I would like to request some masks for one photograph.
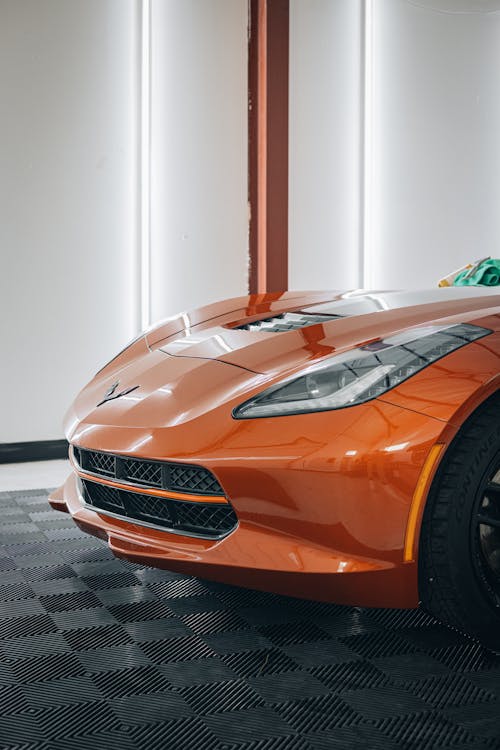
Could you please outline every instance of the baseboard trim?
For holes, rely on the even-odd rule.
[[[0,443],[0,464],[58,459],[68,458],[68,444],[66,440],[49,440],[47,441],[21,442],[15,443]]]

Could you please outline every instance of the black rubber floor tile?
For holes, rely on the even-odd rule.
[[[446,667],[428,654],[418,653],[418,655],[412,654],[402,654],[394,656],[388,656],[378,659],[372,659],[370,662],[394,682],[401,683],[410,682],[428,677],[436,677],[449,673]]]
[[[297,665],[288,656],[278,649],[273,648],[256,651],[244,651],[236,653],[223,655],[222,660],[233,670],[243,677],[258,677],[269,674],[279,674],[283,672],[293,672],[297,669]]]
[[[296,609],[289,604],[281,604],[274,602],[271,606],[265,607],[264,606],[240,608],[238,610],[238,615],[249,624],[256,627],[264,627],[285,624],[293,622],[301,622],[304,618],[304,613],[300,610]]]
[[[254,740],[250,739],[244,742],[239,742],[235,744],[228,745],[225,743],[218,746],[227,750],[315,750],[305,737],[298,735],[286,735],[284,736],[277,736]]]
[[[471,682],[479,687],[481,687],[493,694],[500,699],[500,669],[482,669],[484,670],[471,673],[465,673],[465,675]]]
[[[72,734],[50,740],[48,747],[40,750],[100,750],[106,748],[106,750],[137,750],[136,746],[130,738],[127,732],[122,726],[114,730],[104,731],[100,732],[80,733],[78,729],[74,729]]]
[[[273,647],[272,642],[256,631],[249,630],[247,631],[229,631],[224,633],[208,634],[204,635],[203,637],[207,644],[217,653],[221,655],[234,652],[257,651]]]
[[[32,706],[29,701],[29,697],[25,693],[22,685],[12,684],[0,684],[0,716],[29,710]]]
[[[187,702],[177,692],[169,691],[154,693],[146,695],[136,695],[117,698],[110,701],[111,708],[122,724],[127,726],[147,724],[155,724],[160,720],[164,722],[175,720],[184,717],[195,715]]]
[[[17,618],[12,619],[0,620],[0,639],[26,636],[57,632],[58,628],[49,615],[44,614],[34,616]]]
[[[441,709],[451,706],[462,706],[495,700],[495,695],[476,685],[461,674],[449,674],[438,678],[432,677],[415,683],[411,683],[406,686],[409,691],[423,699],[434,708]]]
[[[66,540],[83,538],[85,533],[76,527],[72,528],[52,529],[46,530],[43,532],[46,538],[52,541]]]
[[[405,610],[385,609],[378,609],[374,608],[365,610],[366,617],[370,620],[374,621],[384,629],[391,629],[404,630],[414,628],[426,628],[434,626],[442,627],[434,617],[421,609]]]
[[[150,601],[159,601],[154,593],[144,586],[138,583],[134,586],[118,588],[112,588],[97,590],[94,593],[102,604],[107,607],[111,607],[119,605],[126,604]]]
[[[151,664],[151,660],[137,644],[122,644],[117,646],[94,650],[82,651],[78,652],[78,658],[87,673],[93,673],[108,672]]]
[[[0,554],[0,713],[22,715],[20,739],[6,745],[0,734],[0,750],[167,750],[358,750],[486,750],[500,749],[500,657],[444,627],[421,611],[367,610],[296,599],[204,581],[111,558],[107,545],[92,537],[53,540],[36,538],[45,531],[71,532],[70,518],[54,521],[43,491],[21,498],[15,493],[0,497],[0,534],[27,522],[38,529],[10,538]]]
[[[403,748],[411,748],[417,750],[435,750],[439,748],[450,748],[468,743],[474,743],[474,736],[464,728],[448,721],[442,717],[431,713],[423,713],[404,716],[397,716],[381,719],[373,722],[376,727],[391,740],[396,742]]]
[[[17,678],[14,674],[10,666],[13,660],[3,657],[0,661],[0,686],[5,685],[12,685],[12,683],[17,682]]]
[[[132,638],[126,629],[117,624],[109,626],[82,628],[64,632],[64,637],[74,651],[83,651],[118,646],[122,644],[133,643]]]
[[[18,583],[12,583],[4,585],[0,585],[0,602],[7,602],[16,600],[29,598],[35,596],[35,593],[29,584],[23,581]],[[4,603],[2,606],[5,607]]]
[[[129,728],[128,733],[137,750],[220,750],[220,745],[218,739],[205,723],[199,717],[188,717],[175,720]]]
[[[472,728],[474,723],[492,719],[496,719],[499,729],[498,737],[500,741],[500,700],[497,699],[479,703],[473,703],[468,705],[450,706],[444,709],[442,714],[445,718],[463,726]]]
[[[49,739],[70,736],[77,726],[78,734],[97,733],[105,731],[116,730],[120,729],[120,721],[104,701],[98,702],[82,702],[78,704],[44,707],[40,707],[36,712],[36,718],[41,727],[43,732]]]
[[[369,633],[380,631],[382,628],[376,621],[370,620],[365,611],[357,608],[346,608],[344,607],[329,615],[321,614],[315,622],[318,627],[332,638],[364,636]]]
[[[138,602],[130,602],[125,604],[110,606],[108,611],[121,623],[148,621],[154,619],[173,617],[172,613],[163,601],[157,600],[152,601]]]
[[[259,694],[254,691],[248,683],[243,680],[217,682],[194,685],[181,689],[180,693],[196,714],[200,715],[247,709],[265,704],[263,700]]]
[[[4,571],[11,570],[16,568],[16,564],[12,558],[4,556],[0,556],[0,571]]]
[[[51,566],[55,566],[64,564],[61,554],[53,549],[49,552],[44,552],[40,554],[27,555],[27,554],[14,558],[18,569],[24,570],[39,568],[45,568]]]
[[[200,634],[208,634],[221,633],[231,631],[241,631],[250,630],[251,626],[231,611],[225,610],[221,611],[212,611],[186,615],[182,619],[186,626],[195,633]]]
[[[196,636],[185,636],[187,637],[172,638],[159,641],[153,641],[142,644],[142,648],[155,664],[162,664],[170,662],[195,660],[206,657],[214,657],[215,653],[202,639]]]
[[[106,576],[114,574],[123,574],[125,569],[122,561],[113,557],[112,559],[100,560],[87,560],[80,563],[72,563],[72,568],[77,575],[84,580],[98,576]]]
[[[324,684],[313,675],[301,670],[297,671],[263,675],[258,677],[248,679],[249,683],[256,692],[269,704],[277,704],[301,700],[305,698],[328,694],[329,690]]]
[[[14,675],[20,683],[39,682],[48,680],[59,679],[66,677],[75,677],[84,674],[84,669],[80,663],[76,655],[71,653],[60,653],[39,657],[13,660],[9,665]]]
[[[81,564],[99,561],[109,561],[114,559],[113,555],[107,546],[95,539],[96,546],[82,548],[80,544],[77,548],[61,549],[61,557],[67,564]],[[61,548],[61,543],[58,543],[58,548]]]
[[[42,682],[34,682],[20,686],[23,692],[25,699],[31,707],[37,708],[54,707],[58,708],[65,705],[81,704],[82,702],[95,703],[103,700],[103,696],[88,675],[80,675],[76,677],[69,677]]]
[[[2,748],[21,747],[23,744],[28,745],[32,745],[46,738],[39,723],[36,718],[28,713],[18,712],[10,715],[4,714],[0,716],[0,739]]]
[[[40,601],[47,612],[62,612],[74,610],[84,610],[102,606],[101,602],[92,591],[85,591],[83,592],[74,592],[40,597]]]
[[[156,594],[160,598],[173,599],[177,598],[199,596],[203,597],[211,595],[210,589],[199,579],[184,577],[183,578],[164,581],[159,581],[147,584],[148,588]]]
[[[119,570],[114,572],[105,574],[100,574],[89,576],[83,576],[82,579],[90,589],[111,589],[115,588],[137,586],[140,582],[138,578],[131,572],[123,570]]]
[[[135,567],[134,573],[144,585],[152,583],[161,582],[172,580],[186,579],[186,576],[180,574],[165,570],[154,568]]]
[[[110,699],[120,697],[125,697],[131,695],[146,695],[151,693],[168,691],[170,687],[165,677],[153,666],[143,666],[141,667],[130,668],[117,671],[93,674],[92,673],[91,678],[104,696]]]
[[[471,672],[489,668],[496,663],[500,664],[500,657],[496,656],[476,642],[469,640],[462,644],[453,645],[448,648],[444,647],[431,652],[432,656],[441,663],[446,666],[448,670],[459,672]]]
[[[278,625],[259,626],[258,630],[262,635],[278,647],[322,641],[331,640],[330,636],[318,628],[313,623],[305,622],[295,622]]]
[[[299,732],[305,734],[312,732],[325,731],[359,723],[360,718],[358,713],[338,695],[329,694],[300,700],[287,702],[275,707],[280,716]]]
[[[365,635],[343,637],[338,639],[349,648],[366,658],[371,659],[398,654],[417,652],[417,647],[410,643],[404,638],[393,631],[388,630],[369,633]]]
[[[375,727],[362,724],[338,728],[321,732],[314,732],[306,735],[307,741],[314,750],[402,750],[402,746],[397,743],[390,740]]]
[[[431,705],[419,697],[399,686],[391,686],[385,685],[379,687],[375,690],[368,687],[342,692],[342,699],[365,720],[380,719],[386,717],[401,716],[413,713],[423,712],[430,709]]]
[[[31,581],[29,585],[39,597],[64,594],[75,592],[88,591],[88,587],[82,579],[80,579],[76,577],[64,578],[56,580],[42,581]]]
[[[124,630],[128,633],[133,640],[139,643],[144,643],[152,641],[168,641],[172,639],[191,636],[191,632],[182,621],[173,617],[168,618],[155,619],[144,621],[128,623],[123,625]]]
[[[71,648],[62,634],[56,632],[37,635],[0,640],[0,654],[9,659],[20,659],[24,658],[28,655],[32,657],[53,654],[70,652]]]
[[[310,670],[311,674],[313,675],[333,692],[340,693],[347,691],[362,689],[375,689],[388,684],[389,680],[386,675],[369,662],[363,661],[355,661],[351,662],[345,662],[338,664],[327,664],[315,667]]]
[[[172,686],[178,688],[212,682],[222,682],[224,679],[229,681],[238,679],[238,674],[222,661],[222,658],[213,656],[194,660],[171,662],[159,666],[160,671],[162,672]]]
[[[43,567],[31,568],[23,570],[23,576],[28,581],[48,581],[73,577],[77,575],[71,567],[65,563],[61,564]]]
[[[266,706],[261,706],[254,708],[248,708],[244,710],[237,710],[207,715],[204,720],[213,733],[224,743],[245,743],[251,738],[252,740],[267,739],[271,737],[281,737],[292,736],[296,733],[287,723],[280,714],[270,707]]]
[[[173,613],[180,617],[186,616],[199,613],[219,611],[225,610],[226,608],[223,602],[215,596],[209,594],[204,596],[190,596],[174,598],[168,601],[168,607]]]
[[[286,646],[281,649],[299,665],[308,668],[321,665],[332,664],[349,663],[362,658],[361,656],[337,640],[330,640],[301,644],[295,644],[291,646]]]
[[[421,651],[429,653],[444,648],[449,648],[456,645],[466,645],[471,642],[464,636],[457,631],[450,629],[435,620],[431,626],[418,629],[417,628],[406,630],[404,634],[406,639],[417,647]]]
[[[79,630],[83,628],[89,628],[110,626],[118,624],[116,618],[106,609],[101,606],[100,608],[94,608],[82,610],[72,610],[64,612],[55,612],[50,615],[56,624],[58,629],[62,631]]]
[[[12,601],[0,608],[0,621],[10,620],[12,618],[20,618],[41,615],[46,611],[39,600],[36,598],[30,598],[26,599],[21,599]]]

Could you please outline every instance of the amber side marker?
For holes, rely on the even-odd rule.
[[[426,459],[417,483],[410,508],[405,538],[404,551],[404,562],[413,562],[415,559],[415,546],[417,526],[421,513],[422,504],[425,498],[427,486],[434,469],[444,447],[444,444],[437,443],[431,449]]]

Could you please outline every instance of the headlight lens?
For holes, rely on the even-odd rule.
[[[273,386],[235,409],[232,415],[238,419],[278,416],[344,408],[371,400],[395,387],[428,365],[471,342],[490,334],[491,330],[468,324],[461,324],[448,327],[430,326],[411,330],[338,355],[309,368],[298,377],[294,377]]]

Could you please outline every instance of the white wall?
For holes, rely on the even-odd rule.
[[[247,131],[247,0],[152,0],[152,31],[151,254],[151,316],[153,320],[214,300],[246,293],[248,285]]]
[[[500,94],[499,81],[500,59],[500,14],[490,12],[500,9],[500,2],[479,2],[472,0],[425,0],[413,3],[400,0],[374,0],[373,71],[373,209],[374,231],[368,285],[416,288],[432,284],[443,275],[470,260],[487,255],[500,256]]]
[[[0,7],[0,327],[1,356],[0,379],[0,443],[62,438],[61,419],[76,391],[133,334],[137,320],[135,287],[134,182],[135,144],[136,2],[127,0],[2,0]]]
[[[360,0],[290,0],[290,61],[289,222],[289,284],[292,289],[355,287],[359,280],[359,231],[360,149],[361,141],[360,118],[360,29]]]
[[[438,278],[468,261],[485,255],[500,256],[500,90],[498,83],[500,60],[500,0],[291,0],[291,55],[290,224],[290,283],[292,287],[358,286],[385,288],[416,288],[436,285]],[[371,55],[367,64],[369,103],[363,96],[364,44],[360,8],[372,7]],[[371,143],[366,165],[359,162],[364,107],[358,106],[362,100],[366,106],[366,125]],[[360,232],[364,197],[370,210],[365,243]],[[360,251],[365,261],[357,266]],[[371,174],[371,182],[360,179]]]

